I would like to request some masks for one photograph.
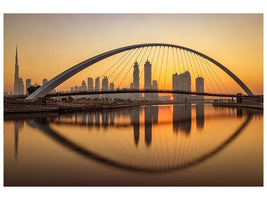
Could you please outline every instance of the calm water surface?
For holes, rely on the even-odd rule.
[[[259,186],[263,185],[263,111],[231,108],[215,108],[210,105],[198,104],[188,105],[182,105],[146,106],[99,112],[81,113],[62,115],[50,113],[21,115],[5,115],[4,126],[4,182],[5,186],[20,185],[92,185],[96,186],[107,185],[117,185],[121,186],[128,185],[189,186],[252,185]]]

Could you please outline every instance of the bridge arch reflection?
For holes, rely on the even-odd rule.
[[[220,143],[217,147],[194,159],[190,160],[185,163],[177,163],[171,166],[163,166],[159,167],[151,166],[151,167],[129,164],[108,158],[104,156],[82,147],[78,144],[72,141],[53,129],[50,125],[50,121],[45,118],[37,120],[28,120],[27,123],[32,126],[40,130],[54,140],[65,147],[89,159],[96,161],[105,165],[127,170],[133,171],[148,172],[152,172],[163,173],[186,168],[201,163],[215,155],[221,151],[225,148],[237,137],[238,137],[245,128],[249,123],[253,115],[247,112],[247,117],[237,129],[226,139]],[[151,115],[151,110],[154,107],[147,107],[143,110],[146,112],[147,110],[147,118],[148,122],[143,123],[145,129],[150,129],[147,134],[145,141],[148,146],[151,144],[152,136],[152,123],[157,124],[157,119]],[[135,117],[132,112],[133,117],[130,126],[133,126],[134,130],[134,138],[136,145],[138,145],[139,139],[139,134],[140,118],[139,120],[136,113]],[[192,120],[190,119],[183,119],[183,124]],[[178,120],[173,123],[181,123],[181,120]],[[153,113],[157,113],[156,109]],[[178,127],[178,129],[181,128],[183,127]]]

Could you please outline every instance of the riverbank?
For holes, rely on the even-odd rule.
[[[31,104],[33,105],[25,104],[13,104],[9,105],[5,105],[4,108],[4,112],[5,114],[16,113],[27,113],[46,112],[64,112],[62,113],[69,112],[89,111],[97,111],[107,109],[113,109],[124,108],[133,106],[137,106],[135,105],[105,105],[101,104],[97,105],[75,104],[71,104],[45,105]]]
[[[248,108],[259,109],[263,110],[263,104],[256,104],[240,103],[225,103],[219,102],[215,102],[214,101],[213,106],[228,107],[233,107],[244,108]]]
[[[68,103],[46,104],[35,104],[37,103],[31,104],[27,103],[11,104],[5,104],[4,107],[4,114],[29,113],[54,112],[64,113],[81,112],[99,111],[104,110],[108,110],[124,108],[137,106],[146,105],[154,105],[169,104],[171,103],[149,102],[145,102],[147,103],[141,102],[143,103],[117,104],[97,104],[75,103]]]

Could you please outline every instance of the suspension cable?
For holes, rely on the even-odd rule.
[[[167,50],[167,54],[166,65],[165,71],[164,75],[165,73],[164,83],[164,87],[165,89],[166,82],[166,78],[167,70],[168,62],[169,50],[169,46]]]
[[[161,45],[158,52],[158,54],[156,63],[156,67],[153,74],[153,80],[155,78],[155,74],[158,64],[157,65],[159,57],[159,56],[161,49]]]
[[[131,69],[132,68],[131,66],[122,80],[119,85],[120,86],[125,79],[127,75]],[[148,49],[147,47],[140,61],[140,65],[142,61],[142,60]],[[138,59],[140,54],[141,54],[142,51],[140,51],[136,59],[137,60]],[[133,81],[133,76],[131,79],[130,86],[132,81]]]
[[[131,50],[131,53],[127,55],[127,56],[122,62],[122,63],[120,63],[117,67],[108,77],[111,77],[114,73],[122,64],[123,63],[124,63],[124,61],[136,50]]]
[[[159,76],[159,80],[158,78],[160,84],[160,79],[162,70],[163,62],[165,51],[165,47],[164,45],[163,57],[162,55],[161,66]],[[157,85],[159,86],[159,84]],[[159,88],[160,87],[158,87],[158,88]]]
[[[212,70],[212,71],[215,75],[221,84],[226,90],[228,93],[229,91],[228,89],[221,80],[220,77],[217,76],[217,73],[214,72],[212,67],[211,67],[209,62],[206,60],[205,61]]]
[[[135,51],[135,53],[133,55],[124,66],[120,72],[118,73],[116,77],[113,81],[114,83],[115,81],[125,68],[126,64],[127,66],[130,61],[130,59],[131,61],[134,56],[138,51],[139,50]]]
[[[106,71],[99,77],[102,78],[105,74],[106,76],[106,72],[107,74],[117,63],[129,53],[133,50],[130,50],[128,51],[118,60]]]

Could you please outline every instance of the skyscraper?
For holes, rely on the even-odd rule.
[[[158,90],[158,87],[157,80],[153,80],[152,83],[152,89],[154,90]],[[158,100],[158,93],[152,93],[151,95],[153,100]]]
[[[100,79],[98,76],[95,80],[95,91],[100,91]]]
[[[175,90],[173,91],[178,90],[178,79],[179,77],[177,73],[176,73],[172,75],[172,90]],[[178,94],[173,94],[174,100],[177,101],[178,101]]]
[[[24,95],[24,86],[23,79],[21,78],[19,78],[19,95]]]
[[[173,74],[172,79],[172,89],[175,90],[190,92],[191,92],[191,76],[189,72],[187,71],[181,74]],[[174,97],[175,101],[186,102],[188,98],[190,98],[191,95],[185,95],[181,94],[177,95],[175,93]]]
[[[114,89],[115,87],[113,82],[110,83],[110,88],[109,86],[110,91],[114,91]]]
[[[201,77],[197,77],[196,80],[196,92],[204,93],[204,79]],[[199,98],[204,99],[204,96],[199,96]]]
[[[148,62],[148,59],[144,65],[144,89],[151,89],[151,65],[149,61]],[[145,99],[150,99],[150,97],[151,95],[147,93],[145,93]]]
[[[102,78],[102,91],[108,91],[108,80],[107,76],[104,76],[103,80]]]
[[[87,82],[88,90],[89,91],[93,91],[93,78],[89,77],[88,78]]]
[[[17,46],[16,48],[15,63],[15,67],[14,82],[14,95],[19,95],[19,87],[20,89],[19,82],[19,70],[18,59],[17,50]]]
[[[28,96],[28,91],[27,90],[31,85],[31,79],[26,79],[26,93]]]
[[[83,79],[81,86],[80,85],[80,90],[78,91],[86,91],[87,89],[86,83]]]
[[[137,60],[134,65],[133,76],[133,89],[135,89],[139,90],[139,66],[137,62]]]

